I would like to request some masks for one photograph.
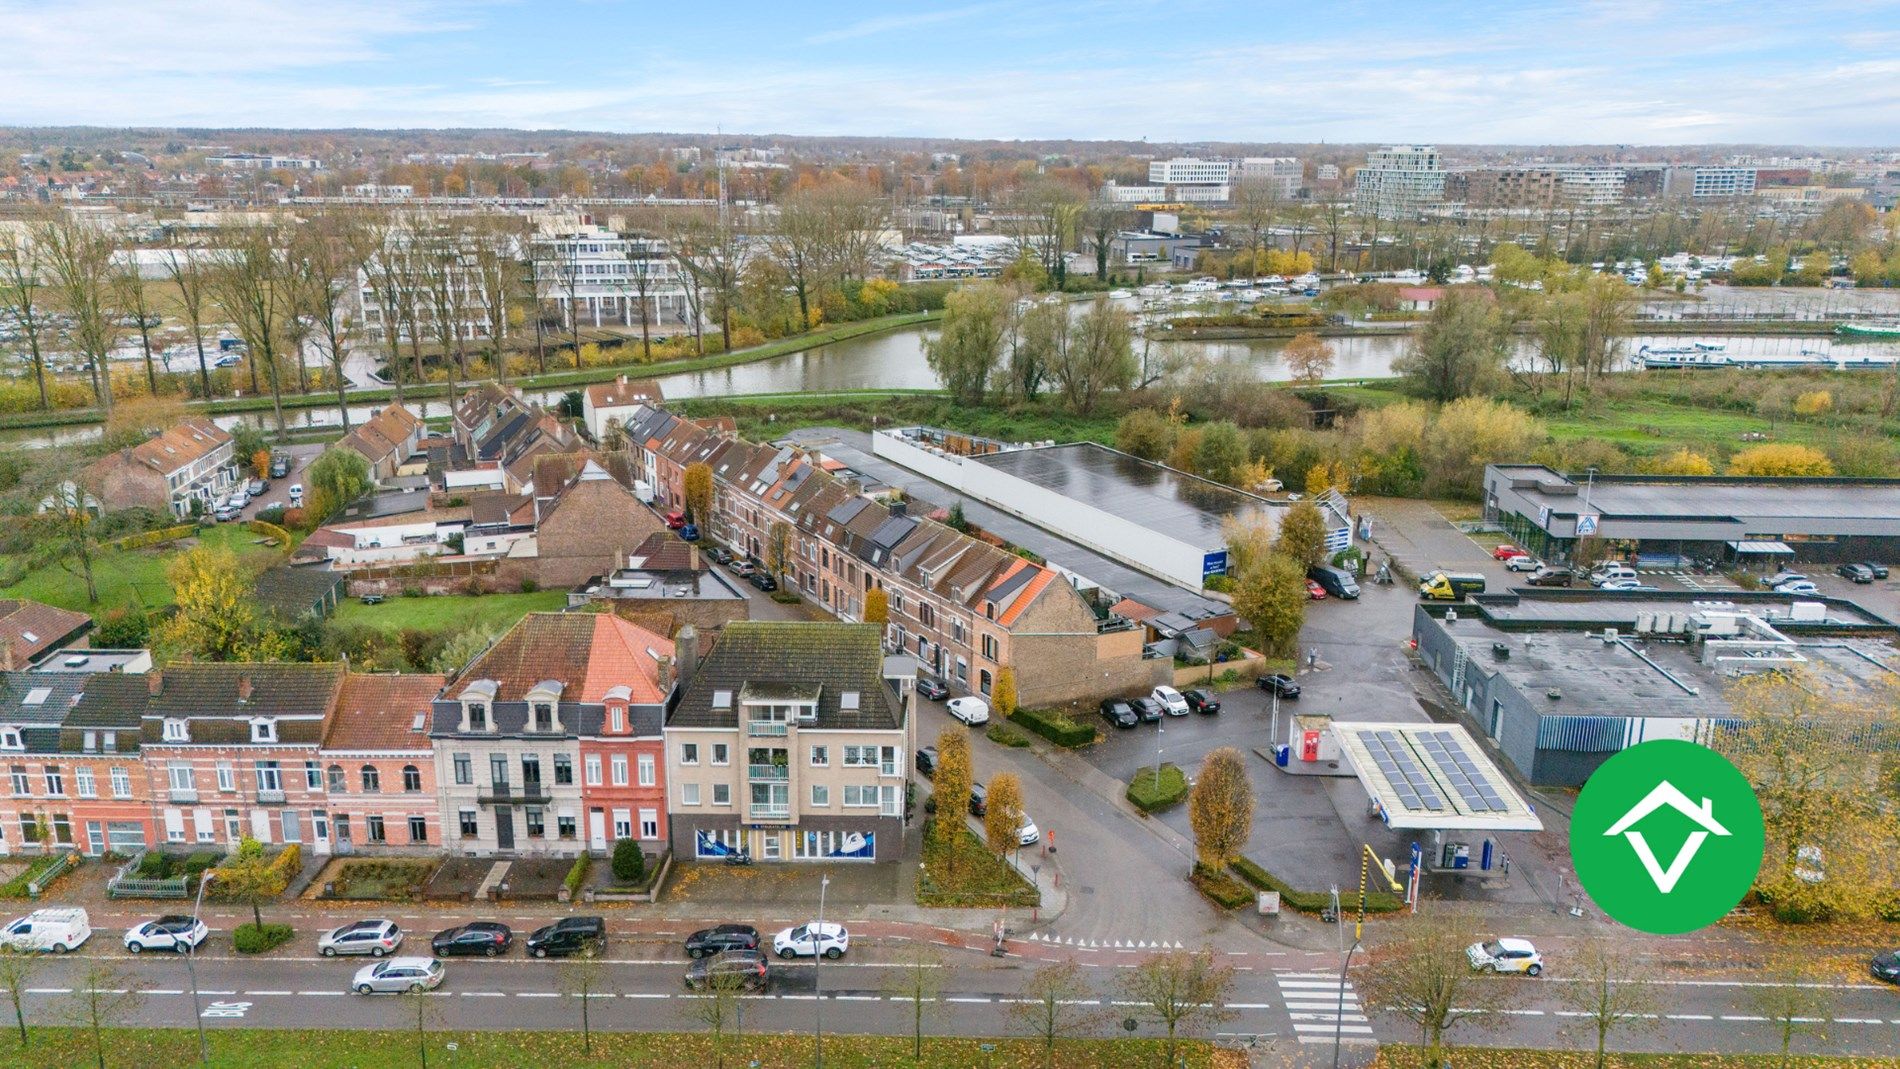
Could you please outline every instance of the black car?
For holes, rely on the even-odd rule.
[[[607,936],[604,918],[597,916],[568,917],[536,930],[526,939],[527,953],[536,958],[569,956],[579,954],[590,957],[604,955],[606,948]]]
[[[933,746],[925,746],[916,751],[914,760],[917,771],[927,778],[933,776],[938,764],[939,758],[938,750]]]
[[[1868,584],[1874,582],[1876,577],[1872,569],[1861,563],[1843,563],[1836,568],[1836,574],[1857,584]]]
[[[918,676],[916,686],[918,694],[925,698],[933,700],[942,700],[948,697],[950,692],[946,684],[940,680],[930,676]]]
[[[971,786],[968,806],[970,814],[979,818],[984,816],[986,812],[987,788],[983,783],[972,782]]]
[[[474,922],[437,933],[431,938],[432,953],[438,957],[474,955],[493,957],[507,952],[512,945],[513,933],[509,926],[496,922]]]
[[[1871,975],[1875,978],[1889,983],[1900,984],[1900,949],[1877,955],[1872,959],[1870,969]]]
[[[1208,714],[1218,714],[1221,709],[1221,703],[1211,692],[1205,689],[1196,688],[1184,691],[1183,696],[1191,710],[1197,713]]]
[[[769,982],[769,969],[765,955],[756,949],[735,949],[697,960],[690,966],[685,976],[685,987],[691,991],[702,990],[712,985],[729,983],[746,991],[763,991]]]
[[[281,455],[273,455],[268,475],[273,479],[287,476],[289,472],[289,457]]]
[[[1260,676],[1256,683],[1262,690],[1285,699],[1297,699],[1302,691],[1299,685],[1291,676],[1282,673]]]
[[[726,924],[696,931],[685,940],[685,951],[689,958],[697,959],[728,951],[756,951],[759,945],[760,937],[756,928],[748,925]]]
[[[755,570],[746,577],[748,582],[762,592],[773,592],[779,587],[775,578],[767,572],[760,570]]]
[[[1164,710],[1161,703],[1150,697],[1137,697],[1129,700],[1129,702],[1141,722],[1159,722],[1163,718]]]
[[[1562,587],[1570,587],[1574,580],[1574,575],[1569,569],[1561,568],[1543,568],[1534,573],[1525,580],[1528,585],[1535,586]]]
[[[1140,719],[1128,701],[1121,699],[1108,699],[1100,702],[1100,715],[1115,727],[1123,729],[1136,727]]]
[[[1861,564],[1870,570],[1876,580],[1885,580],[1889,578],[1889,571],[1887,567],[1876,562],[1870,561],[1862,561]]]

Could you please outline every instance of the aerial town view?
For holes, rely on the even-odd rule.
[[[1900,1069],[1900,512],[1900,2],[1452,4],[822,2],[677,9],[622,0],[0,1],[0,1069],[606,1069]]]

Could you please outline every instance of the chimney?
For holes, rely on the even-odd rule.
[[[164,674],[162,669],[157,669],[148,673],[148,694],[155,697],[163,694]]]
[[[14,645],[10,637],[0,637],[0,671],[14,671],[19,667],[16,663]]]
[[[699,640],[696,628],[689,624],[682,627],[675,637],[676,660],[679,667],[679,683],[682,690],[689,685],[695,673],[699,658]]]
[[[253,685],[250,675],[243,675],[239,677],[237,688],[237,697],[240,702],[248,702],[253,692]]]
[[[664,693],[671,691],[674,680],[674,666],[672,658],[661,656],[657,658],[656,678],[659,689]]]
[[[887,505],[889,515],[893,517],[902,517],[907,515],[907,500],[900,498],[890,501]]]

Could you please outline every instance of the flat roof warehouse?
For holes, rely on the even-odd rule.
[[[1222,525],[1228,516],[1251,516],[1271,506],[1268,500],[1088,441],[987,454],[973,459],[1041,487],[1100,507],[1141,525],[1214,550],[1226,546]]]

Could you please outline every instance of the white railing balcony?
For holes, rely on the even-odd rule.
[[[783,737],[788,735],[789,725],[784,722],[755,720],[748,723],[748,735],[752,737]]]
[[[789,767],[784,765],[762,764],[748,765],[748,779],[754,781],[786,782],[789,778]]]

